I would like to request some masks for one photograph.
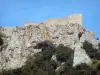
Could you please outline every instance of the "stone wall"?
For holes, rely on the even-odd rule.
[[[24,27],[32,25],[38,25],[40,23],[24,23]]]
[[[66,17],[62,18],[51,18],[43,22],[45,25],[52,25],[59,24],[66,25],[67,23],[67,25],[71,23],[77,23],[81,25],[82,25],[82,14],[73,14]],[[37,25],[41,23],[28,23],[25,18],[24,23],[24,27],[26,26],[33,25]]]

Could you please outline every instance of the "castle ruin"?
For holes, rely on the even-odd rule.
[[[51,18],[43,22],[42,23],[46,24],[44,25],[49,25],[54,24],[52,25],[59,24],[66,25],[67,23],[67,25],[71,23],[77,23],[81,25],[82,25],[82,14],[72,14],[68,16],[63,18]],[[35,25],[42,24],[40,23],[28,23],[25,18],[24,23],[24,27],[27,26],[31,25]]]
[[[24,30],[24,29],[28,27],[26,26],[35,25],[44,25],[42,26],[49,25],[53,25],[58,24],[65,25],[69,25],[71,23],[79,23],[77,24],[82,25],[82,14],[72,14],[68,16],[63,18],[51,18],[43,22],[37,23],[28,23],[26,19],[24,19],[24,24],[23,28],[22,28],[18,26],[17,26],[14,28],[8,27],[0,28],[0,32],[1,31],[6,34],[9,35],[11,35],[13,31],[14,31],[22,29]]]

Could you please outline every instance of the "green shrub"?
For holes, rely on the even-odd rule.
[[[75,67],[77,70],[91,70],[91,67],[88,65],[84,63],[82,63],[78,65]]]
[[[68,71],[68,70],[72,69],[73,62],[70,60],[68,61],[64,64],[64,72]]]
[[[58,46],[55,51],[57,51],[55,53],[58,61],[65,62],[70,59],[71,59],[71,58],[73,55],[73,50],[72,49],[68,47],[63,47],[65,46],[61,44],[61,45]]]
[[[83,44],[83,48],[87,51],[89,51],[89,52],[93,50],[93,45],[87,41],[86,40]]]
[[[97,66],[97,70],[99,70],[100,72],[100,62]]]
[[[42,54],[41,52],[43,59],[44,60],[50,60],[55,51],[55,48],[53,44],[51,44],[53,43],[47,40],[45,41],[44,41],[40,43],[38,43],[35,47],[35,48],[40,49],[42,49]]]
[[[100,52],[97,52],[99,51],[95,48],[92,47],[94,46],[90,43],[86,41],[83,43],[83,50],[84,48],[87,54],[88,54],[91,59],[98,59],[99,61],[100,57]]]
[[[42,51],[50,49],[52,50],[54,47],[54,46],[51,41],[47,40],[45,41],[43,41],[37,44],[34,48],[38,49],[42,49]]]
[[[55,70],[57,67],[57,63],[54,61],[52,60],[48,63],[51,63],[52,66]]]
[[[21,68],[16,69],[12,70],[6,71],[5,70],[0,73],[0,75],[98,75],[100,74],[98,73],[100,69],[100,64],[97,65],[96,69],[93,68],[88,65],[83,63],[79,65],[78,65],[75,67],[72,66],[73,64],[74,50],[70,49],[72,48],[66,47],[63,45],[59,45],[58,47],[54,47],[54,45],[53,44],[46,41],[47,42],[43,42],[36,45],[35,48],[42,49],[42,52],[40,52],[29,58],[28,59],[26,63],[26,65],[25,65]],[[85,45],[83,47],[87,52],[87,53],[92,55],[91,52],[92,51],[95,53],[97,53],[90,43],[86,42],[85,41]],[[63,65],[63,70],[59,72],[56,74],[55,71],[59,65],[58,64],[58,63],[59,61],[60,63],[65,62],[64,67]],[[57,62],[58,60],[57,64],[55,61],[51,60],[52,55],[56,55],[57,58]],[[94,64],[97,62],[93,62]],[[95,55],[94,55],[94,56],[98,57]],[[90,51],[87,51],[88,50]]]
[[[92,75],[92,70],[79,70],[75,72],[74,71],[74,75]],[[95,75],[96,75],[96,74],[95,73]]]
[[[76,66],[77,67],[72,68],[72,73],[73,71],[72,75],[97,75],[97,71],[93,69],[93,68],[88,65],[84,63],[82,63]]]
[[[56,64],[52,61],[51,62],[51,58],[55,51],[54,49],[55,49],[52,43],[48,41],[43,41],[45,42],[38,43],[35,47],[35,48],[42,49],[42,53],[41,51],[37,56],[36,54],[35,58],[33,62],[33,65],[39,69],[40,71],[41,72],[46,74],[47,75],[54,75],[54,69],[56,68]],[[38,75],[38,70],[37,72],[35,71],[37,74]],[[34,68],[33,69],[34,71]],[[40,74],[41,74],[41,73],[40,72]]]
[[[98,45],[100,51],[100,42]]]
[[[2,38],[0,36],[0,46],[4,44],[4,42]]]

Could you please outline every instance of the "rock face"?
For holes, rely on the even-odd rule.
[[[25,61],[27,60],[27,56],[32,55],[36,53],[42,51],[40,50],[32,48],[38,43],[45,40],[49,40],[52,41],[57,47],[60,44],[65,44],[63,45],[68,46],[75,50],[74,55],[73,66],[74,66],[81,63],[89,63],[91,60],[87,54],[86,54],[84,49],[81,48],[83,44],[82,43],[86,40],[90,42],[94,45],[95,48],[99,42],[100,44],[100,41],[95,39],[94,35],[89,31],[85,30],[84,29],[80,23],[75,22],[75,21],[68,24],[67,23],[61,24],[57,24],[53,22],[54,23],[49,23],[49,21],[48,20],[45,24],[45,22],[37,24],[32,25],[28,25],[23,28],[15,28],[10,32],[9,33],[10,34],[9,36],[6,34],[9,34],[4,31],[1,32],[4,32],[8,37],[2,37],[3,41],[4,39],[4,44],[0,46],[1,47],[0,56],[0,70],[5,69],[13,69],[18,68],[24,65]],[[82,34],[79,38],[79,33],[83,33]]]

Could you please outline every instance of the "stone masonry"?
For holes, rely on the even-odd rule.
[[[53,25],[57,24],[61,24],[66,25],[67,23],[67,25],[71,23],[77,23],[81,25],[82,25],[82,14],[73,14],[66,17],[62,18],[51,18],[43,22],[45,25],[49,25],[53,24]],[[24,22],[24,26],[35,25],[41,24],[39,23],[28,23],[25,18]]]

